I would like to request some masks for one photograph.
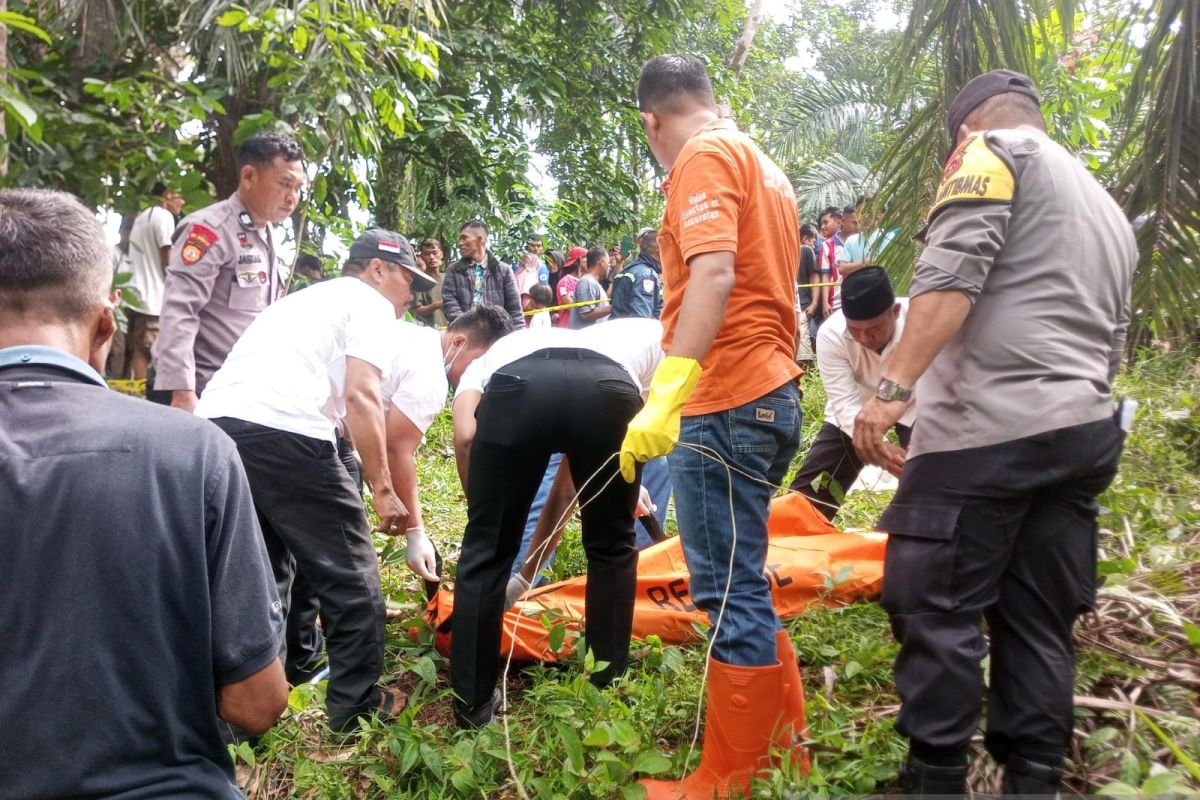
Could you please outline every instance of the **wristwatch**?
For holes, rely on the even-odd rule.
[[[876,396],[883,401],[908,401],[912,395],[912,389],[907,389],[902,387],[897,383],[887,378],[883,378],[877,387]]]

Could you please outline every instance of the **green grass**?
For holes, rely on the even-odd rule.
[[[445,659],[435,654],[421,620],[422,587],[404,565],[402,541],[379,539],[384,592],[409,611],[410,621],[389,627],[387,675],[412,691],[412,706],[394,725],[369,724],[349,742],[329,733],[320,714],[320,690],[305,686],[293,691],[291,712],[253,749],[243,746],[238,755],[253,798],[301,797],[517,798],[596,798],[641,796],[632,783],[637,775],[675,776],[687,768],[701,691],[703,648],[634,642],[630,672],[615,686],[599,692],[590,685],[582,657],[563,667],[537,667],[510,674],[508,727],[465,733],[453,727]],[[1115,484],[1103,497],[1100,571],[1104,579],[1098,611],[1081,622],[1077,694],[1090,698],[1091,706],[1079,709],[1069,781],[1077,791],[1171,795],[1200,790],[1187,761],[1200,751],[1196,688],[1200,671],[1200,371],[1193,356],[1144,355],[1119,381],[1120,389],[1143,402]],[[812,773],[804,779],[792,768],[773,771],[755,788],[757,797],[860,795],[893,789],[906,742],[892,730],[898,704],[890,675],[896,649],[885,615],[875,603],[816,610],[787,624],[802,662],[813,751]],[[424,516],[452,574],[465,521],[465,506],[451,454],[449,417],[444,413],[432,429],[418,459]],[[845,527],[870,527],[888,500],[886,493],[850,495],[839,521]],[[824,398],[816,375],[805,377],[803,454],[820,424]],[[581,572],[584,564],[576,520],[568,529],[555,569],[556,576]],[[997,774],[981,754],[972,778],[975,789],[998,790]],[[1148,709],[1155,730],[1127,706]]]

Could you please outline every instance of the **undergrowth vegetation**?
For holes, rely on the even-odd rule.
[[[538,666],[509,672],[507,724],[464,733],[454,727],[446,661],[432,649],[432,635],[423,621],[424,588],[404,565],[402,541],[379,539],[385,594],[404,613],[390,624],[386,679],[411,691],[411,705],[394,724],[368,723],[349,741],[328,732],[321,711],[323,686],[295,687],[288,715],[256,745],[239,747],[235,756],[249,797],[639,798],[638,775],[678,776],[697,761],[704,648],[665,646],[659,641],[635,641],[628,675],[614,687],[599,692],[586,680],[591,665],[583,655],[560,667]],[[1104,579],[1095,613],[1086,615],[1077,628],[1076,727],[1067,782],[1074,792],[1176,797],[1200,791],[1198,692],[1200,688],[1200,369],[1193,355],[1143,353],[1119,379],[1119,392],[1142,401],[1116,483],[1105,495],[1098,569]],[[899,706],[890,675],[896,648],[883,610],[873,603],[817,609],[786,623],[803,665],[813,769],[805,778],[790,764],[763,777],[755,797],[825,797],[893,791],[906,743],[892,728]],[[425,522],[440,548],[451,580],[465,521],[465,505],[454,468],[448,414],[442,414],[418,456]],[[888,501],[888,492],[850,494],[838,522],[842,528],[870,527]],[[805,378],[803,454],[820,424],[825,399],[815,373]],[[570,525],[553,572],[556,577],[583,571],[577,520]],[[975,791],[999,792],[999,773],[977,745],[971,782]]]

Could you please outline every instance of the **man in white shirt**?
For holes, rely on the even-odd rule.
[[[907,298],[896,298],[886,273],[880,266],[863,267],[846,276],[841,287],[842,307],[831,315],[818,331],[817,342],[818,363],[827,398],[824,422],[790,487],[809,498],[830,521],[840,508],[843,497],[857,478],[863,466],[853,446],[854,421],[865,402],[871,398],[886,370],[888,360],[900,339],[907,311]],[[902,447],[907,446],[916,414],[914,401],[910,400],[908,409],[894,429]]]
[[[126,344],[133,380],[145,380],[151,358],[151,348],[158,334],[166,267],[169,261],[176,220],[184,205],[184,198],[159,182],[153,187],[152,194],[157,198],[155,203],[142,211],[136,217],[130,234],[128,256],[132,275],[126,287],[135,291],[140,305],[126,308],[127,321]]]
[[[468,519],[456,579],[451,664],[452,684],[458,696],[454,711],[460,727],[478,727],[491,722],[500,698],[496,685],[506,585],[521,542],[527,515],[552,453],[565,452],[574,484],[581,492],[582,539],[588,563],[586,640],[596,660],[610,665],[591,677],[601,687],[622,673],[628,660],[636,576],[634,513],[640,485],[617,479],[618,453],[628,422],[642,406],[642,396],[663,356],[661,323],[651,319],[624,319],[576,332],[559,328],[521,330],[500,340],[465,372],[454,399],[455,452],[468,506]]]
[[[343,419],[361,459],[380,522],[377,529],[392,536],[405,531],[410,512],[396,494],[387,461],[381,384],[392,363],[395,320],[406,312],[414,291],[430,289],[435,281],[416,266],[409,242],[397,233],[370,228],[352,244],[341,278],[326,281],[272,303],[244,331],[202,395],[195,412],[212,420],[235,440],[247,473],[285,612],[297,567],[319,599],[331,670],[327,693],[329,727],[342,732],[354,728],[359,717],[376,712],[389,718],[406,706],[405,693],[376,685],[383,668],[385,615],[376,555],[361,499],[335,448],[336,427]]]
[[[419,576],[432,584],[440,580],[440,560],[425,531],[420,507],[415,454],[425,434],[445,405],[450,386],[457,386],[467,368],[499,339],[512,331],[512,321],[505,309],[486,304],[470,309],[442,331],[397,320],[390,341],[394,354],[382,391],[386,412],[386,443],[388,464],[395,492],[409,512],[406,534],[407,564]]]

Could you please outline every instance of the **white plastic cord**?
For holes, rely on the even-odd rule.
[[[683,447],[720,463],[726,469],[731,527],[730,560],[727,566],[727,577],[720,605],[707,646],[692,736],[685,764],[690,762],[699,738],[712,649],[723,620],[732,581],[733,566],[737,543],[737,530],[732,493],[732,473],[737,473],[774,490],[794,491],[787,487],[776,485],[730,464],[718,453],[710,447],[679,442],[675,447]],[[521,800],[531,800],[518,776],[513,759],[509,723],[506,714],[503,720],[507,766]],[[571,508],[582,496],[585,489],[620,453],[613,453],[580,487],[553,528],[555,532],[575,513]],[[510,644],[501,677],[502,704],[507,708],[507,678],[515,649],[516,627],[515,621],[510,634]],[[594,495],[579,505],[579,511],[603,492],[620,472],[616,471]],[[549,536],[539,547],[536,553],[527,554],[526,560],[536,555],[538,562],[553,539]],[[839,508],[833,504],[807,497],[811,503]]]

